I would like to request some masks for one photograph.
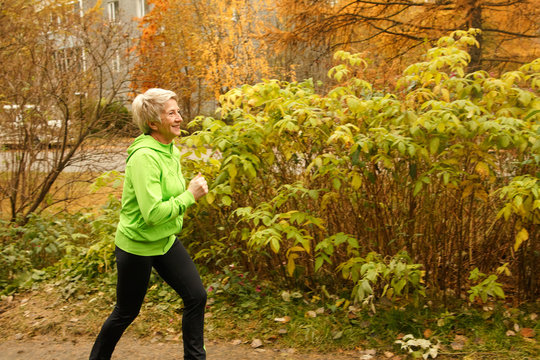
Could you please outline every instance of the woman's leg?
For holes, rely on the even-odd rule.
[[[131,324],[138,314],[146,293],[152,267],[152,258],[130,254],[116,247],[115,253],[117,262],[118,275],[117,284],[117,302],[111,314],[105,322],[95,342],[90,355],[90,360],[95,360],[110,359],[116,345],[126,328]]]
[[[180,241],[176,240],[170,250],[164,255],[157,257],[154,262],[154,266],[160,275],[183,299],[184,305],[182,324],[184,355],[184,360],[202,360],[206,359],[206,354],[204,346],[204,314],[207,297],[206,291],[203,285],[199,274],[191,258]]]

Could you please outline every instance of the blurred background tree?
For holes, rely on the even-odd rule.
[[[2,2],[0,29],[4,35],[0,40],[0,120],[2,124],[0,196],[3,211],[9,212],[8,218],[26,223],[28,214],[39,211],[60,201],[74,200],[73,185],[81,181],[90,182],[109,163],[114,151],[101,145],[110,143],[110,139],[118,136],[126,127],[117,124],[125,124],[126,108],[119,101],[128,88],[130,60],[126,53],[130,40],[126,26],[116,22],[104,20],[98,6],[83,13],[71,1],[37,2],[26,0]],[[59,175],[69,166],[77,169],[67,182],[58,182]]]
[[[135,89],[142,91],[151,87],[164,87],[172,89],[179,95],[184,111],[184,117],[190,119],[202,112],[207,112],[215,109],[217,97],[235,86],[256,81],[271,74],[269,63],[269,51],[262,37],[262,24],[264,17],[268,12],[263,1],[243,0],[196,0],[187,2],[183,1],[149,0],[153,6],[152,11],[141,20],[142,35],[134,48],[139,57],[134,73],[136,80],[132,85]]]
[[[389,1],[367,0],[278,0],[279,25],[270,31],[269,35],[280,49],[295,49],[296,56],[304,55],[304,63],[294,64],[305,74],[311,73],[335,51],[342,49],[363,54],[364,58],[373,60],[378,72],[371,75],[384,81],[388,74],[393,77],[402,70],[404,65],[416,60],[442,36],[452,31],[473,28],[481,30],[478,40],[479,46],[470,48],[471,60],[469,67],[473,70],[481,68],[488,71],[499,71],[513,69],[540,56],[540,3],[536,0],[410,0]]]

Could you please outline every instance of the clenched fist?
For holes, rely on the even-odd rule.
[[[193,195],[196,201],[206,194],[208,193],[208,186],[206,181],[204,177],[199,173],[196,177],[191,180],[188,186],[187,190],[191,192]]]

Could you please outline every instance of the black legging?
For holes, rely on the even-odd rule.
[[[140,256],[128,253],[116,247],[115,251],[118,272],[117,291],[117,302],[111,314],[105,322],[95,342],[90,355],[90,360],[110,359],[116,345],[125,330],[138,315],[147,290],[152,267],[156,269],[158,273],[183,299],[184,305],[182,324],[184,355],[185,360],[197,360],[206,359],[203,336],[204,317],[207,295],[197,270],[189,255],[180,241],[176,240],[172,247],[166,254],[158,256]]]

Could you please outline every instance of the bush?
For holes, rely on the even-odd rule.
[[[195,209],[186,236],[194,236],[192,247],[203,257],[238,263],[250,272],[286,285],[315,289],[323,285],[336,290],[355,287],[337,271],[354,258],[373,252],[385,260],[404,250],[411,256],[411,264],[421,264],[427,285],[436,290],[451,290],[462,295],[468,287],[468,273],[475,268],[488,274],[507,261],[512,274],[505,283],[527,298],[536,298],[540,292],[532,270],[539,259],[539,244],[530,240],[539,237],[540,191],[539,169],[540,157],[540,97],[540,59],[496,79],[484,71],[467,72],[468,47],[477,45],[473,32],[458,31],[440,40],[426,55],[426,61],[409,66],[399,80],[395,93],[375,89],[361,77],[366,62],[356,55],[341,51],[335,57],[342,63],[328,72],[336,86],[326,95],[317,94],[312,80],[291,83],[273,80],[234,89],[221,97],[220,118],[200,117],[191,125],[200,130],[181,141],[193,150],[184,157],[184,169],[193,174],[201,171],[212,181],[206,207]]]

